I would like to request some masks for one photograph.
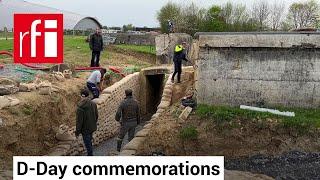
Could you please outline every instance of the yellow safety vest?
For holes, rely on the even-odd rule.
[[[183,46],[181,45],[176,45],[175,50],[175,52],[179,52],[183,50]]]

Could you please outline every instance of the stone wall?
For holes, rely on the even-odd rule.
[[[304,107],[320,107],[320,34],[300,34],[286,33],[282,34],[264,33],[259,34],[233,33],[214,33],[212,34],[200,34],[196,43],[198,48],[197,63],[198,68],[196,74],[197,78],[196,85],[198,102],[201,103],[219,105],[231,105],[236,106],[240,105],[271,106]]]
[[[134,97],[138,100],[140,99],[140,73],[138,72],[127,76],[120,81],[116,83],[110,87],[105,89],[102,93],[98,99],[92,100],[97,104],[99,113],[98,125],[98,129],[94,134],[94,140],[93,144],[96,145],[110,138],[115,136],[118,131],[120,126],[118,122],[115,121],[115,114],[120,103],[124,99],[125,95],[124,91],[129,88],[133,90]],[[57,145],[52,151],[49,155],[59,156],[68,155],[77,155],[83,152],[84,148],[82,138],[72,139],[72,135],[74,137],[75,127],[71,127],[65,134],[66,138]]]

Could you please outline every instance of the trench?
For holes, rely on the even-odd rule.
[[[146,122],[150,120],[152,115],[156,113],[157,109],[157,106],[160,104],[164,86],[165,74],[154,74],[150,75],[142,75],[142,79],[140,81],[140,86],[139,99],[136,99],[140,102],[141,120],[141,124],[137,126],[136,130],[135,134],[136,133],[142,129]],[[117,155],[116,149],[117,143],[117,135],[115,135],[115,136],[102,142],[94,147],[93,152],[95,156]],[[126,134],[122,144],[122,149],[128,142],[128,135]]]

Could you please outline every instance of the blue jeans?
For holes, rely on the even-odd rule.
[[[92,134],[84,134],[82,135],[85,146],[87,151],[87,155],[89,156],[93,156],[93,152],[92,141],[93,137],[92,139]]]
[[[93,98],[99,98],[99,94],[100,94],[98,87],[97,88],[96,84],[88,82],[87,81],[87,86],[90,91],[92,92],[93,96]]]

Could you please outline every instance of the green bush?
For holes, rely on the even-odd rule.
[[[182,129],[181,130],[179,136],[181,139],[186,140],[194,140],[198,138],[198,132],[196,128],[197,127],[191,126],[187,126],[189,127],[186,127]]]

